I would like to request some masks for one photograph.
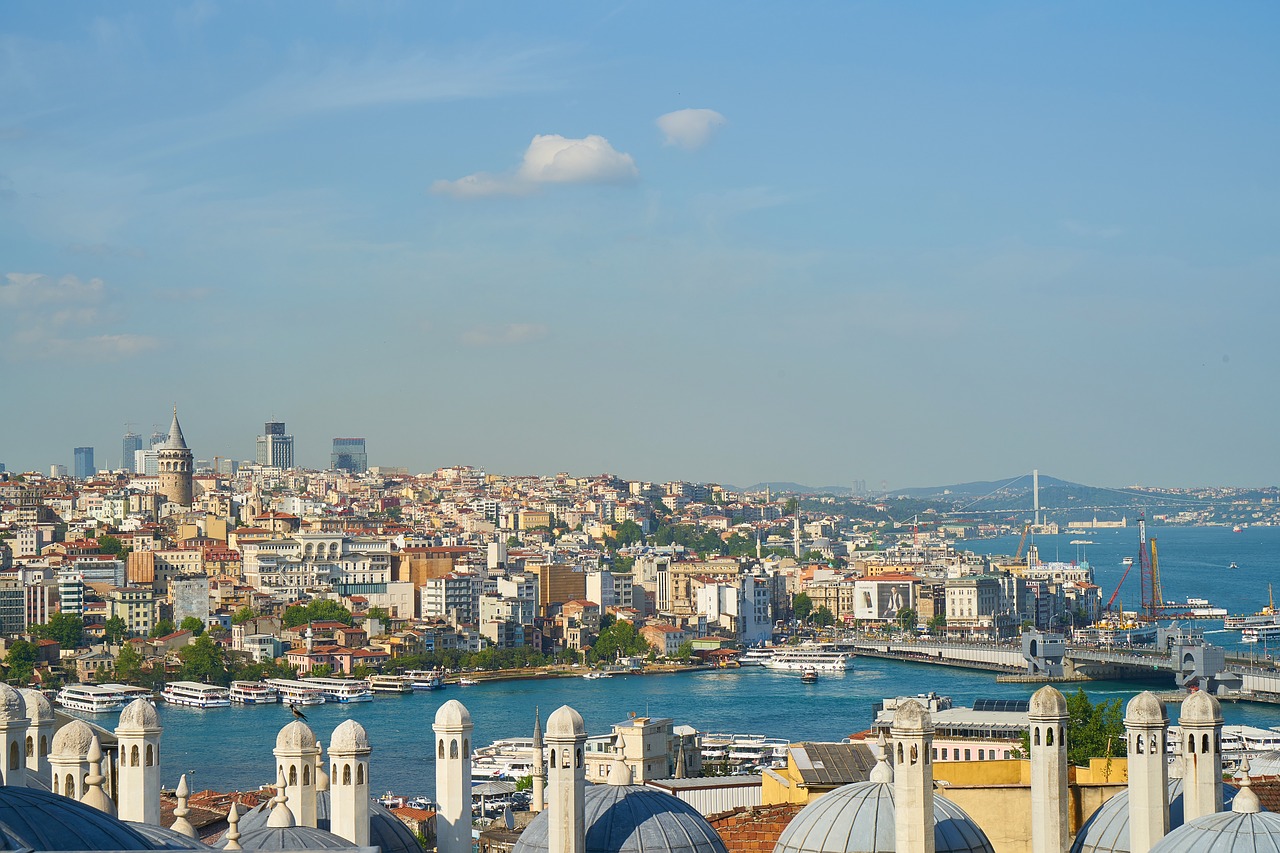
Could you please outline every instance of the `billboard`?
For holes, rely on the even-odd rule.
[[[855,586],[855,618],[862,620],[876,620],[883,621],[896,619],[898,612],[904,608],[914,608],[913,585],[910,581],[866,580],[858,580]]]

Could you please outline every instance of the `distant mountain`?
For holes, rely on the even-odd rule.
[[[1019,478],[999,481],[979,481],[941,486],[912,488],[890,491],[889,496],[902,496],[914,498],[978,498],[990,495],[1002,494],[1006,496],[1028,494],[1032,491],[1033,483],[1031,473]],[[1039,477],[1041,493],[1050,488],[1085,489],[1089,487],[1045,475]]]

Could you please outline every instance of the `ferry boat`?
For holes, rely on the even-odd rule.
[[[1249,643],[1268,642],[1280,639],[1280,625],[1262,625],[1243,628],[1241,632],[1241,643]]]
[[[838,649],[833,643],[807,643],[798,646],[781,648],[764,666],[770,669],[790,671],[803,671],[810,668],[820,672],[843,672],[851,668],[853,664],[852,653]]]
[[[229,707],[231,703],[228,689],[221,686],[188,681],[176,681],[166,685],[161,694],[166,703],[182,706],[200,708]]]
[[[341,703],[349,703],[371,701],[373,697],[369,682],[363,679],[313,678],[304,678],[302,682],[318,689],[326,701]]]
[[[1214,606],[1208,599],[1196,597],[1187,597],[1185,603],[1169,600],[1165,601],[1164,612],[1169,613],[1177,613],[1178,618],[1199,619],[1214,619],[1227,617],[1228,612],[1225,608]]]
[[[280,701],[288,705],[316,705],[325,703],[325,696],[316,686],[299,680],[276,678],[272,678],[263,682],[268,686],[277,690]]]
[[[76,684],[63,687],[56,696],[57,704],[69,710],[90,713],[98,713],[119,711],[126,705],[126,700],[116,691],[104,685],[86,684]]]
[[[405,672],[405,676],[411,680],[411,689],[416,691],[440,689],[443,685],[443,676],[438,670],[410,670]]]
[[[368,680],[369,689],[374,693],[407,694],[413,692],[413,683],[410,678],[403,676],[378,674],[370,676]]]
[[[785,766],[790,742],[781,738],[772,738],[757,734],[739,734],[710,733],[702,735],[701,754],[704,764],[723,765],[730,769]]]
[[[582,678],[589,680],[595,680],[608,678],[612,678],[612,673],[599,671],[593,671],[582,674]]]
[[[459,686],[474,686],[478,684],[478,681],[473,679],[462,677],[464,678],[459,678],[458,682],[457,682]]]
[[[1269,584],[1268,589],[1269,604],[1253,615],[1226,616],[1224,620],[1224,629],[1233,630],[1242,630],[1246,628],[1274,626],[1280,625],[1280,614],[1275,607],[1271,586]]]
[[[535,764],[532,737],[517,737],[498,740],[487,746],[475,749],[472,754],[472,777],[507,778],[521,778],[531,774]],[[544,756],[547,749],[544,745]]]
[[[1157,635],[1157,627],[1155,623],[1140,622],[1128,613],[1122,618],[1105,618],[1091,626],[1075,632],[1076,637],[1086,643],[1096,643],[1100,645],[1141,645],[1155,643]]]
[[[739,656],[738,659],[740,666],[765,666],[775,655],[778,650],[770,647],[752,647],[744,650]]]
[[[280,693],[275,687],[262,682],[240,681],[233,681],[230,688],[229,697],[232,703],[248,705],[257,704],[276,704],[280,702]]]

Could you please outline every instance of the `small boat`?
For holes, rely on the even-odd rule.
[[[808,668],[803,670],[800,679],[801,683],[808,684],[817,684],[819,677],[817,669],[813,668]]]
[[[1238,566],[1235,561],[1231,562],[1228,568],[1231,569],[1238,569]]]
[[[1121,562],[1122,565],[1127,567],[1133,565],[1134,559],[1133,557],[1124,557]]]
[[[1234,533],[1239,533],[1243,532],[1243,527],[1237,524],[1233,526],[1232,531]]]
[[[588,680],[594,680],[608,678],[612,678],[612,673],[593,671],[592,672],[584,673],[582,677]]]
[[[437,670],[408,670],[405,674],[411,681],[411,686],[414,691],[419,691],[440,689],[443,685],[442,674]]]
[[[476,680],[468,678],[460,678],[458,681],[459,686],[473,686],[478,684],[479,682]]]

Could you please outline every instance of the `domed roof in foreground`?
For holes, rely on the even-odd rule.
[[[657,790],[633,785],[589,785],[586,790],[584,806],[586,825],[586,853],[726,853],[726,848],[714,829],[692,806],[675,797]],[[547,853],[549,812],[543,811],[528,825],[513,849],[513,853]]]
[[[355,848],[354,844],[327,831],[316,828],[303,826],[279,827],[264,827],[242,833],[239,842],[243,850],[275,850],[306,851],[328,849],[346,849]]]
[[[1070,849],[1070,853],[1130,853],[1128,804],[1129,796],[1126,789],[1111,797],[1093,813],[1080,829]],[[1183,779],[1174,778],[1168,782],[1170,830],[1183,825]],[[1236,793],[1236,789],[1225,784],[1223,788],[1224,807],[1229,808]]]
[[[310,727],[300,720],[294,720],[281,729],[276,740],[276,749],[289,752],[315,750],[317,743],[316,736]]]
[[[0,721],[10,721],[25,720],[27,716],[23,698],[17,690],[6,684],[0,684]]]
[[[868,781],[843,786],[806,805],[784,830],[774,848],[774,853],[887,853],[896,849],[893,785],[887,781]],[[993,847],[982,829],[957,805],[938,795],[934,798],[935,844],[936,853],[993,853]]]
[[[1280,815],[1262,811],[1259,801],[1246,778],[1234,799],[1231,810],[1199,817],[1170,832],[1151,848],[1151,853],[1236,853],[1241,850],[1250,853],[1280,853]]]
[[[150,840],[156,849],[167,850],[210,850],[214,849],[198,840],[191,838],[171,828],[133,822],[126,822],[129,827]]]
[[[94,738],[94,733],[91,727],[81,720],[76,719],[67,723],[57,730],[54,736],[51,748],[51,754],[57,755],[78,756],[82,757],[86,755]]]
[[[158,714],[154,706],[148,699],[141,697],[132,701],[121,713],[118,724],[118,729],[133,730],[155,729],[160,728]]]
[[[369,845],[380,847],[384,853],[424,853],[413,833],[387,809],[376,801],[371,801],[369,813],[370,822]],[[273,803],[269,801],[241,815],[238,827],[242,834],[267,826]],[[317,791],[317,824],[320,829],[330,830],[331,791]],[[225,835],[217,843],[217,847],[224,847],[226,842]]]
[[[48,699],[36,689],[22,688],[18,691],[22,696],[28,717],[38,723],[45,722],[52,722],[54,718],[54,712]]]
[[[361,752],[370,750],[370,745],[366,729],[359,723],[353,719],[346,719],[333,732],[329,749],[331,756],[336,752]]]
[[[129,824],[75,800],[37,789],[0,786],[0,832],[7,844],[4,849],[28,848],[42,851],[151,850],[160,848]]]

